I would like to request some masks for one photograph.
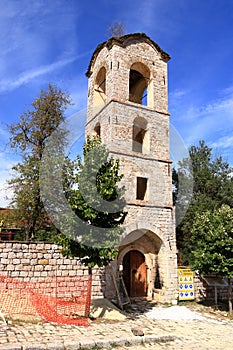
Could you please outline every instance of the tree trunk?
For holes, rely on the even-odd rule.
[[[228,295],[229,311],[230,316],[232,313],[232,287],[231,278],[228,278]]]
[[[87,298],[85,312],[85,316],[88,317],[89,317],[90,311],[91,302],[92,292],[92,268],[90,267],[88,267],[89,281],[89,294]]]

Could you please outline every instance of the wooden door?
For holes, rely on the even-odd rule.
[[[139,297],[146,296],[147,294],[147,273],[144,255],[138,251],[134,250],[128,252],[125,256],[123,260],[123,277],[127,290],[128,293],[130,297]]]

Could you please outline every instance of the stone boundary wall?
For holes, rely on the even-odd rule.
[[[88,275],[88,268],[81,264],[79,260],[75,258],[71,259],[63,256],[61,252],[61,247],[52,243],[40,242],[34,242],[0,241],[0,276],[14,278],[21,282],[42,282],[46,283],[46,280],[56,277],[62,282],[62,277],[70,277],[70,283],[64,284],[64,290],[69,294],[78,294],[77,290],[80,286],[80,277]],[[112,287],[111,275],[113,263],[106,268],[92,268],[92,298],[104,297],[104,296],[112,298],[116,295],[114,288],[110,291],[110,284]],[[209,287],[201,277],[196,275],[194,280],[195,294],[196,301],[214,301],[215,297],[215,292],[214,287]],[[219,288],[218,286],[217,291],[219,301],[223,300],[227,300],[227,287]],[[76,286],[72,280],[76,276],[80,276]]]
[[[59,281],[64,277],[70,277],[71,282],[64,285],[67,293],[74,293],[74,288],[79,288],[79,283],[75,287],[73,281],[76,276],[79,276],[79,282],[82,278],[80,277],[88,275],[88,268],[81,264],[79,260],[75,258],[71,259],[63,256],[61,252],[61,247],[52,243],[38,242],[18,242],[0,241],[0,276],[13,278],[21,282],[42,282],[57,277]],[[92,297],[101,297],[104,295],[105,287],[105,269],[95,268],[91,271],[93,272],[92,281]],[[57,287],[52,284],[52,288]]]
[[[211,302],[215,301],[215,288],[211,286],[208,286],[205,280],[200,275],[196,275],[194,279],[195,297],[196,301],[204,301]],[[217,295],[218,301],[227,301],[228,299],[228,286],[224,286],[226,287],[217,287]],[[233,278],[232,280],[232,289],[233,287]]]

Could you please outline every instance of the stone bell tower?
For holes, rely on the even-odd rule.
[[[125,231],[119,243],[119,254],[114,268],[122,270],[123,277],[130,297],[138,297],[147,296],[162,302],[169,302],[175,299],[177,295],[177,272],[174,212],[172,201],[172,172],[169,147],[169,121],[167,87],[167,63],[170,58],[156,43],[143,33],[135,33],[116,38],[112,38],[98,46],[92,56],[87,73],[89,79],[88,94],[88,111],[86,129],[86,135],[98,134],[113,156],[120,160],[121,173],[125,174],[122,183],[126,189],[125,196],[128,214],[124,223]],[[110,279],[107,279],[105,297],[111,297]]]

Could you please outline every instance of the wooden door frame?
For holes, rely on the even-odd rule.
[[[138,295],[138,297],[148,296],[147,295],[147,286],[148,288],[147,281],[148,280],[147,271],[146,258],[144,254],[139,250],[134,248],[135,249],[128,250],[124,255],[122,260],[123,270],[123,276],[124,280],[128,293],[130,297],[137,297],[133,295],[134,293],[132,289],[132,271],[133,267],[131,265],[131,260],[132,256],[129,256],[134,252],[139,253],[142,257],[143,258],[143,262],[145,265],[145,278],[144,287],[146,291],[142,294],[144,295]],[[125,262],[125,259],[128,259],[128,264],[129,264],[128,268],[125,268],[124,264],[126,263],[127,265],[127,262]],[[127,272],[127,275],[124,274],[124,271]]]

